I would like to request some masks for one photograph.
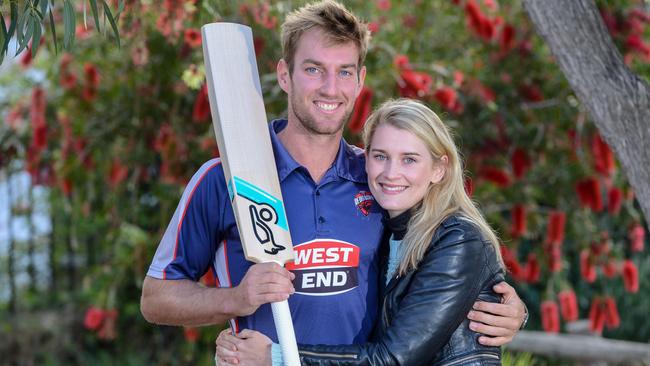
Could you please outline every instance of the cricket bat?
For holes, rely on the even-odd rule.
[[[281,265],[293,259],[293,248],[271,143],[253,43],[251,28],[240,24],[228,23],[213,23],[202,26],[203,51],[209,99],[214,129],[230,196],[246,259],[255,262],[276,262]],[[294,331],[287,300],[272,304],[272,311],[285,365],[300,365]]]

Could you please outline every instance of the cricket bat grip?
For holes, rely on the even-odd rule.
[[[288,303],[286,299],[285,301],[271,303],[273,316],[279,343],[282,351],[283,363],[286,366],[300,366],[300,362],[298,352],[294,330]]]

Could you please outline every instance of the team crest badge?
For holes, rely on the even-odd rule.
[[[354,200],[355,204],[360,212],[365,216],[369,215],[373,202],[374,202],[374,198],[370,192],[366,191],[361,191],[355,195]]]

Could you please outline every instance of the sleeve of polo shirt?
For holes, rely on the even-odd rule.
[[[214,261],[217,245],[223,235],[222,220],[224,209],[224,205],[228,200],[223,198],[228,195],[220,159],[213,159],[203,165],[194,175],[186,187],[174,214],[160,242],[147,275],[159,279],[173,280],[186,279],[197,281],[206,273]]]

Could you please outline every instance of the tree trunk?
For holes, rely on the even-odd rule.
[[[646,146],[650,141],[650,86],[627,67],[613,42],[593,0],[524,0],[524,6],[536,28],[538,33],[544,38],[566,78],[596,125],[602,137],[612,148],[616,154],[641,206],[647,222],[650,222],[650,169],[647,164],[650,160],[650,149]]]

